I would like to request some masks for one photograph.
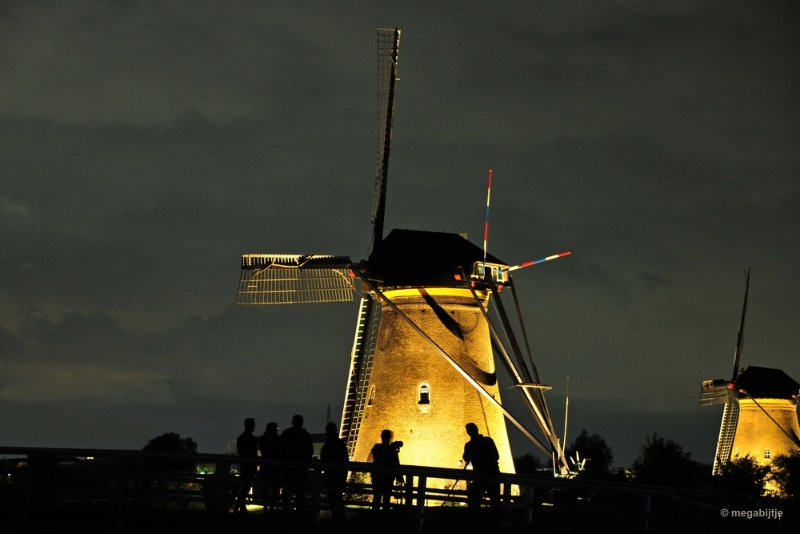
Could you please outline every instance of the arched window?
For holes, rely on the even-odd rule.
[[[368,392],[367,403],[367,407],[369,407],[373,405],[375,394],[375,385],[371,385]]]
[[[427,383],[419,384],[418,393],[418,405],[430,405],[430,388]]]

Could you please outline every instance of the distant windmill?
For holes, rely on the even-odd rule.
[[[569,466],[556,436],[539,381],[526,336],[525,341],[530,364],[529,370],[499,297],[500,290],[510,286],[523,332],[519,304],[509,271],[564,256],[567,252],[511,267],[457,234],[394,229],[383,239],[389,160],[396,89],[400,29],[378,29],[378,153],[372,222],[374,227],[373,249],[367,260],[352,262],[348,256],[319,255],[243,254],[237,305],[352,301],[357,277],[361,282],[361,299],[340,431],[352,458],[364,462],[383,429],[393,429],[395,440],[404,442],[401,458],[404,463],[452,468],[460,464],[467,422],[475,422],[483,434],[491,436],[499,448],[501,471],[514,472],[504,418],[508,418],[548,456],[553,455],[564,470]],[[493,349],[509,373],[546,440],[540,441],[502,406],[494,364]],[[495,328],[486,315],[491,295],[501,318],[501,328]],[[501,342],[501,332],[509,340],[510,350]]]
[[[745,270],[746,285],[744,301],[733,364],[733,374],[730,380],[721,379],[702,381],[699,406],[725,405],[712,472],[716,475],[722,474],[722,469],[729,460],[749,455],[760,464],[770,463],[772,457],[800,449],[800,430],[796,408],[800,385],[781,370],[749,366],[738,372],[743,351],[745,324],[749,291],[750,268]]]

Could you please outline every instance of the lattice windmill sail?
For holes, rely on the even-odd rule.
[[[798,422],[796,407],[800,385],[781,370],[751,366],[739,371],[743,351],[746,313],[749,292],[750,268],[745,270],[746,284],[744,302],[734,357],[732,378],[728,380],[720,379],[702,381],[698,406],[724,405],[712,474],[721,475],[724,467],[730,460],[749,456],[762,465],[770,463],[772,457],[800,449],[800,426]]]
[[[564,469],[568,466],[553,428],[529,346],[525,339],[531,369],[527,365],[498,295],[505,286],[511,288],[519,315],[519,307],[508,265],[457,234],[394,229],[384,238],[384,223],[400,37],[399,29],[378,29],[378,144],[373,212],[373,250],[367,259],[354,263],[348,256],[269,254],[244,254],[237,304],[278,304],[344,302],[353,300],[355,277],[361,281],[361,297],[340,429],[352,458],[363,462],[384,428],[393,429],[396,440],[406,443],[402,453],[404,463],[442,467],[457,467],[461,461],[465,423],[475,422],[483,434],[491,436],[499,448],[501,471],[513,472],[513,463],[504,419],[508,419],[548,455],[553,454]],[[501,404],[494,356],[496,353],[529,408],[545,440],[538,439]],[[490,323],[486,311],[492,298],[504,322],[498,329]],[[521,265],[531,265],[568,254],[564,253]],[[506,349],[501,333],[512,342]]]
[[[348,302],[353,300],[354,287],[349,256],[314,255],[309,256],[282,254],[244,254],[242,258],[242,269],[237,296],[237,305],[285,304],[308,303]]]

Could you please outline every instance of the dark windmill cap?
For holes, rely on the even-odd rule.
[[[758,399],[784,399],[788,400],[797,399],[798,393],[800,389],[800,384],[787,375],[786,373],[779,369],[748,366],[740,372],[735,382],[736,388],[745,390],[750,397]]]
[[[384,286],[408,286],[419,287],[426,286],[453,287],[464,284],[454,278],[462,266],[469,274],[474,263],[483,260],[483,250],[458,234],[394,229],[375,249],[369,257],[368,266],[371,275],[383,279]],[[491,255],[487,255],[486,262],[506,265],[504,262]]]

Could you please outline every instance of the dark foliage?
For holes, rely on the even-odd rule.
[[[171,432],[167,432],[148,441],[147,445],[142,449],[145,451],[156,452],[178,452],[197,453],[197,444],[191,437],[181,438],[179,434]]]
[[[537,474],[537,470],[543,467],[543,465],[539,457],[530,453],[526,453],[513,459],[516,473],[530,475]]]
[[[764,486],[770,472],[770,466],[762,466],[757,463],[750,455],[732,460],[722,467],[722,472],[720,476],[711,477],[711,487],[713,490],[726,492],[747,494],[756,497],[760,496],[764,490]]]
[[[596,433],[589,435],[585,428],[567,449],[566,453],[569,458],[577,460],[576,451],[581,460],[586,460],[583,469],[586,473],[597,474],[609,474],[613,463],[613,454],[605,439]]]
[[[796,501],[800,501],[800,451],[795,451],[787,455],[780,455],[774,458],[772,464],[772,477],[783,497],[792,499]]]
[[[168,432],[149,440],[143,451],[149,452],[166,452],[192,454],[197,452],[197,443],[190,437],[182,438],[176,433]],[[185,462],[173,460],[153,460],[145,463],[145,470],[152,471],[194,471],[195,467],[194,462]]]
[[[691,460],[690,453],[684,452],[683,447],[673,440],[666,440],[655,433],[651,436],[647,436],[645,444],[641,445],[639,455],[632,465],[633,476],[635,483],[676,487],[696,488],[701,489],[704,485],[703,465]]]

